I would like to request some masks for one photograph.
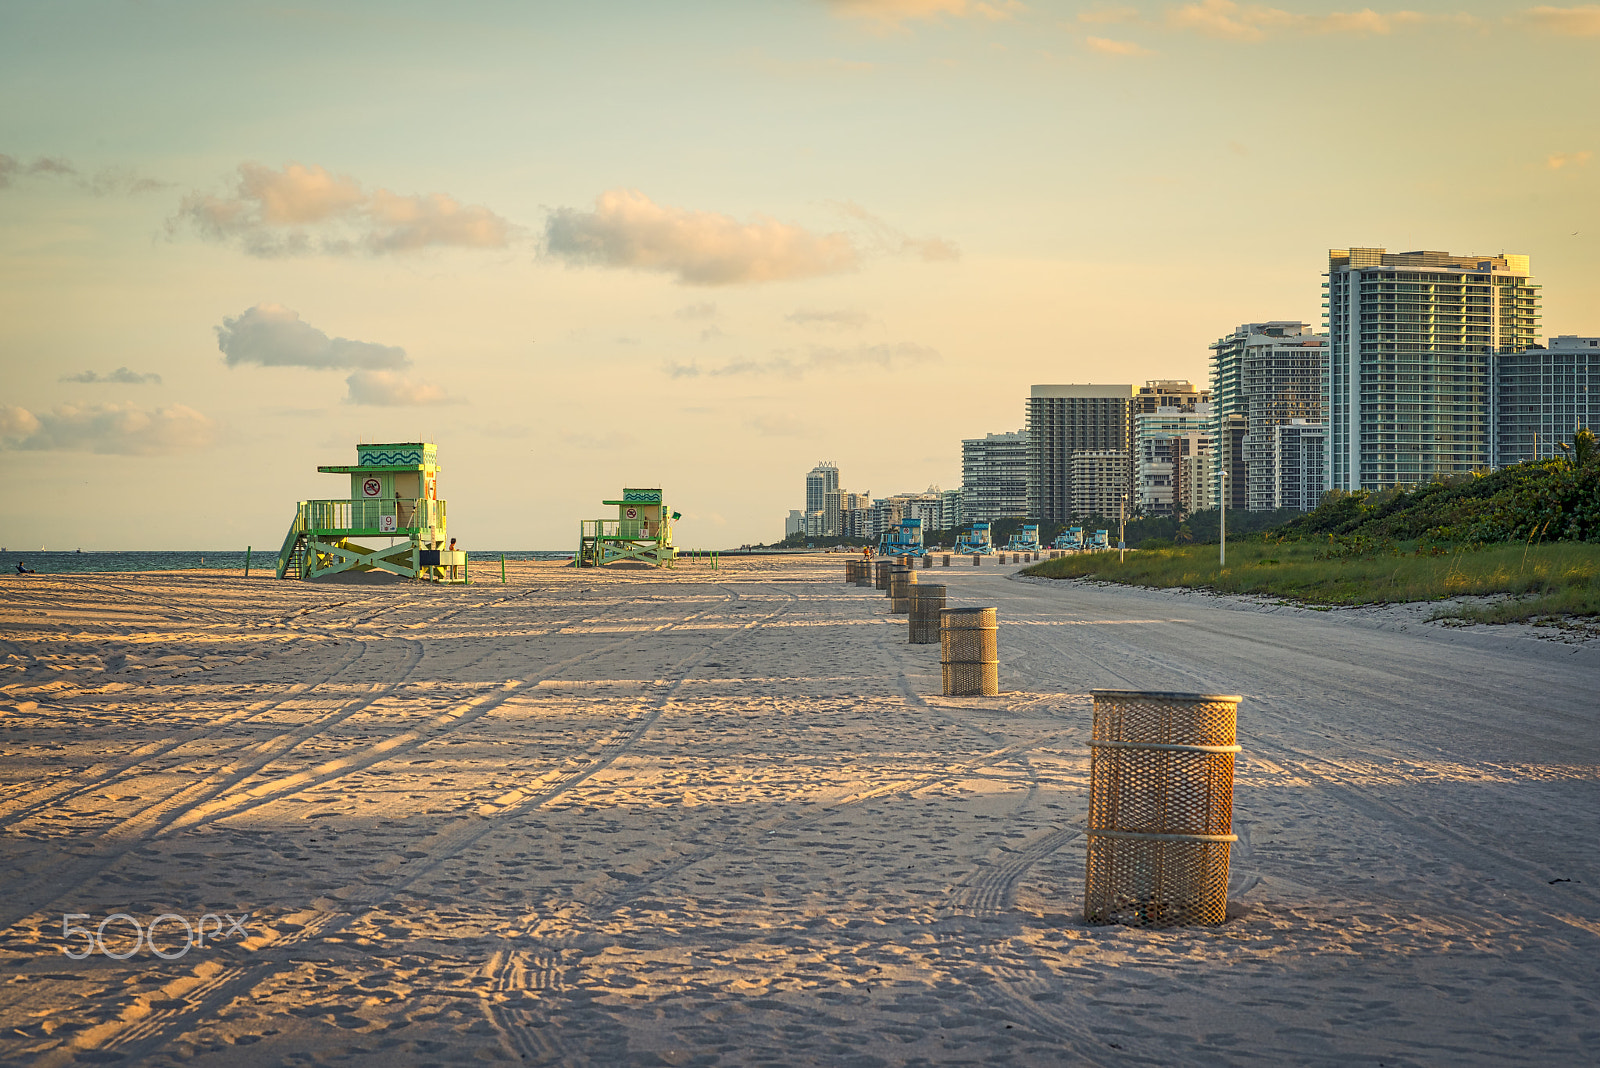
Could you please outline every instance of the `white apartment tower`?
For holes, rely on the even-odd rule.
[[[1533,346],[1539,294],[1526,255],[1457,255],[1432,251],[1389,253],[1381,248],[1330,249],[1326,300],[1331,343],[1327,401],[1330,486],[1350,491],[1423,483],[1440,474],[1458,474],[1486,469],[1496,462],[1496,371],[1502,355],[1523,353]]]
[[[1296,419],[1310,423],[1321,423],[1329,342],[1326,336],[1313,333],[1308,323],[1286,320],[1243,324],[1211,346],[1214,409],[1217,421],[1218,467],[1228,465],[1229,507],[1263,510],[1273,508],[1275,479],[1273,427]],[[1234,433],[1222,432],[1231,423]]]
[[[1022,518],[1028,516],[1028,436],[1026,431],[991,433],[982,438],[962,440],[962,472],[961,507],[962,521],[992,521],[1009,518]]]

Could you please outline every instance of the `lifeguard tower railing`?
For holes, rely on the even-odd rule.
[[[639,519],[580,520],[580,548],[574,563],[578,566],[601,566],[622,561],[635,561],[661,567],[672,567],[677,554],[671,540],[670,525]]]
[[[657,540],[657,534],[651,534],[652,524],[645,520],[602,519],[600,520],[581,520],[581,537],[585,539],[602,538],[617,540]],[[653,525],[659,531],[660,523]]]
[[[348,500],[344,499],[303,501],[299,503],[299,523],[301,532],[355,536],[409,535],[446,529],[446,501],[422,498],[413,500],[399,499]]]
[[[921,518],[903,519],[889,526],[880,536],[879,553],[886,556],[925,556]]]

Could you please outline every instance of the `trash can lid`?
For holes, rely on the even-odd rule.
[[[1236,695],[1158,691],[1147,691],[1112,689],[1094,689],[1090,691],[1091,698],[1152,699],[1203,702],[1225,701],[1238,703],[1243,700],[1242,696]]]

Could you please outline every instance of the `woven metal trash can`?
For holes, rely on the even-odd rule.
[[[890,571],[890,581],[889,596],[891,604],[890,610],[891,614],[909,614],[910,608],[911,589],[917,582],[916,571],[908,567],[896,567]]]
[[[945,609],[941,612],[941,662],[944,694],[948,696],[998,696],[997,609],[992,607],[971,608]]]
[[[972,562],[974,567],[980,566],[982,558],[980,555],[974,554],[972,558]]]
[[[893,566],[891,561],[884,559],[876,562],[874,566],[874,589],[887,591],[889,569]]]
[[[874,584],[873,563],[869,560],[864,559],[858,562],[855,582],[855,586],[871,588]]]
[[[940,642],[941,614],[946,604],[946,586],[941,584],[917,584],[910,588],[909,644],[935,644]]]
[[[857,575],[858,562],[854,560],[846,560],[844,567],[844,585],[853,585],[856,583]]]
[[[932,557],[925,555],[921,559],[921,568],[926,569],[931,568],[932,564]]]
[[[1226,919],[1231,823],[1238,696],[1094,689],[1090,801],[1084,922],[1141,926],[1218,925]]]
[[[942,566],[947,568],[951,566],[951,556],[945,553],[942,557]]]

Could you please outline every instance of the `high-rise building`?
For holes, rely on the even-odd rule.
[[[1119,499],[1131,493],[1132,385],[1069,384],[1032,386],[1027,408],[1028,464],[1026,517],[1041,522],[1063,522],[1077,515],[1099,514],[1075,511],[1077,500]],[[1079,452],[1105,453],[1109,451],[1123,454],[1120,485],[1076,485],[1072,458]],[[1109,468],[1099,463],[1084,465],[1085,477],[1099,478]]]
[[[1073,450],[1069,463],[1072,495],[1069,505],[1071,515],[1078,518],[1099,517],[1114,519],[1121,514],[1130,518],[1134,513],[1135,502],[1131,499],[1131,455],[1128,449],[1085,450]]]
[[[840,488],[838,468],[834,463],[823,461],[812,469],[806,476],[805,512],[823,512],[826,507],[826,493],[837,492]]]
[[[1211,346],[1214,405],[1219,431],[1233,416],[1243,417],[1245,432],[1235,451],[1233,440],[1223,441],[1216,462],[1231,464],[1229,508],[1271,509],[1275,482],[1272,427],[1293,419],[1321,422],[1327,359],[1327,337],[1312,333],[1308,323],[1286,320],[1243,324]]]
[[[1546,347],[1532,346],[1519,353],[1506,353],[1499,356],[1497,377],[1496,466],[1505,466],[1532,459],[1546,459],[1562,455],[1559,443],[1569,442],[1578,427],[1600,432],[1600,338],[1563,335],[1550,338]]]
[[[1214,464],[1212,448],[1202,448],[1194,454],[1180,457],[1177,464],[1177,477],[1174,488],[1175,508],[1179,519],[1196,512],[1208,510],[1217,506],[1214,494]]]
[[[945,530],[952,530],[965,524],[967,520],[964,502],[963,489],[941,491],[942,506],[941,517],[938,529]]]
[[[1538,293],[1526,255],[1456,255],[1430,251],[1390,253],[1380,248],[1330,249],[1327,298],[1331,346],[1326,403],[1330,486],[1342,489],[1378,489],[1427,481],[1437,475],[1485,470],[1495,462],[1495,375],[1497,358],[1531,348],[1538,316]]]
[[[1164,407],[1188,411],[1193,411],[1196,404],[1212,401],[1212,391],[1207,388],[1198,388],[1188,380],[1149,380],[1136,390],[1133,400],[1133,409],[1135,417],[1141,413],[1150,413]]]
[[[1179,513],[1180,502],[1179,483],[1182,460],[1187,457],[1210,453],[1215,424],[1209,403],[1197,402],[1187,407],[1161,407],[1135,413],[1135,474],[1137,511],[1144,516],[1173,516]]]
[[[1295,418],[1286,423],[1278,423],[1272,427],[1273,473],[1273,493],[1269,507],[1309,511],[1317,507],[1324,492],[1326,426]]]
[[[962,461],[963,483],[961,492],[962,521],[992,521],[1009,518],[1022,518],[1028,516],[1028,436],[1026,430],[1007,433],[990,433],[982,438],[962,440]]]
[[[798,533],[805,533],[805,519],[804,512],[800,510],[790,510],[785,522],[785,538]]]

